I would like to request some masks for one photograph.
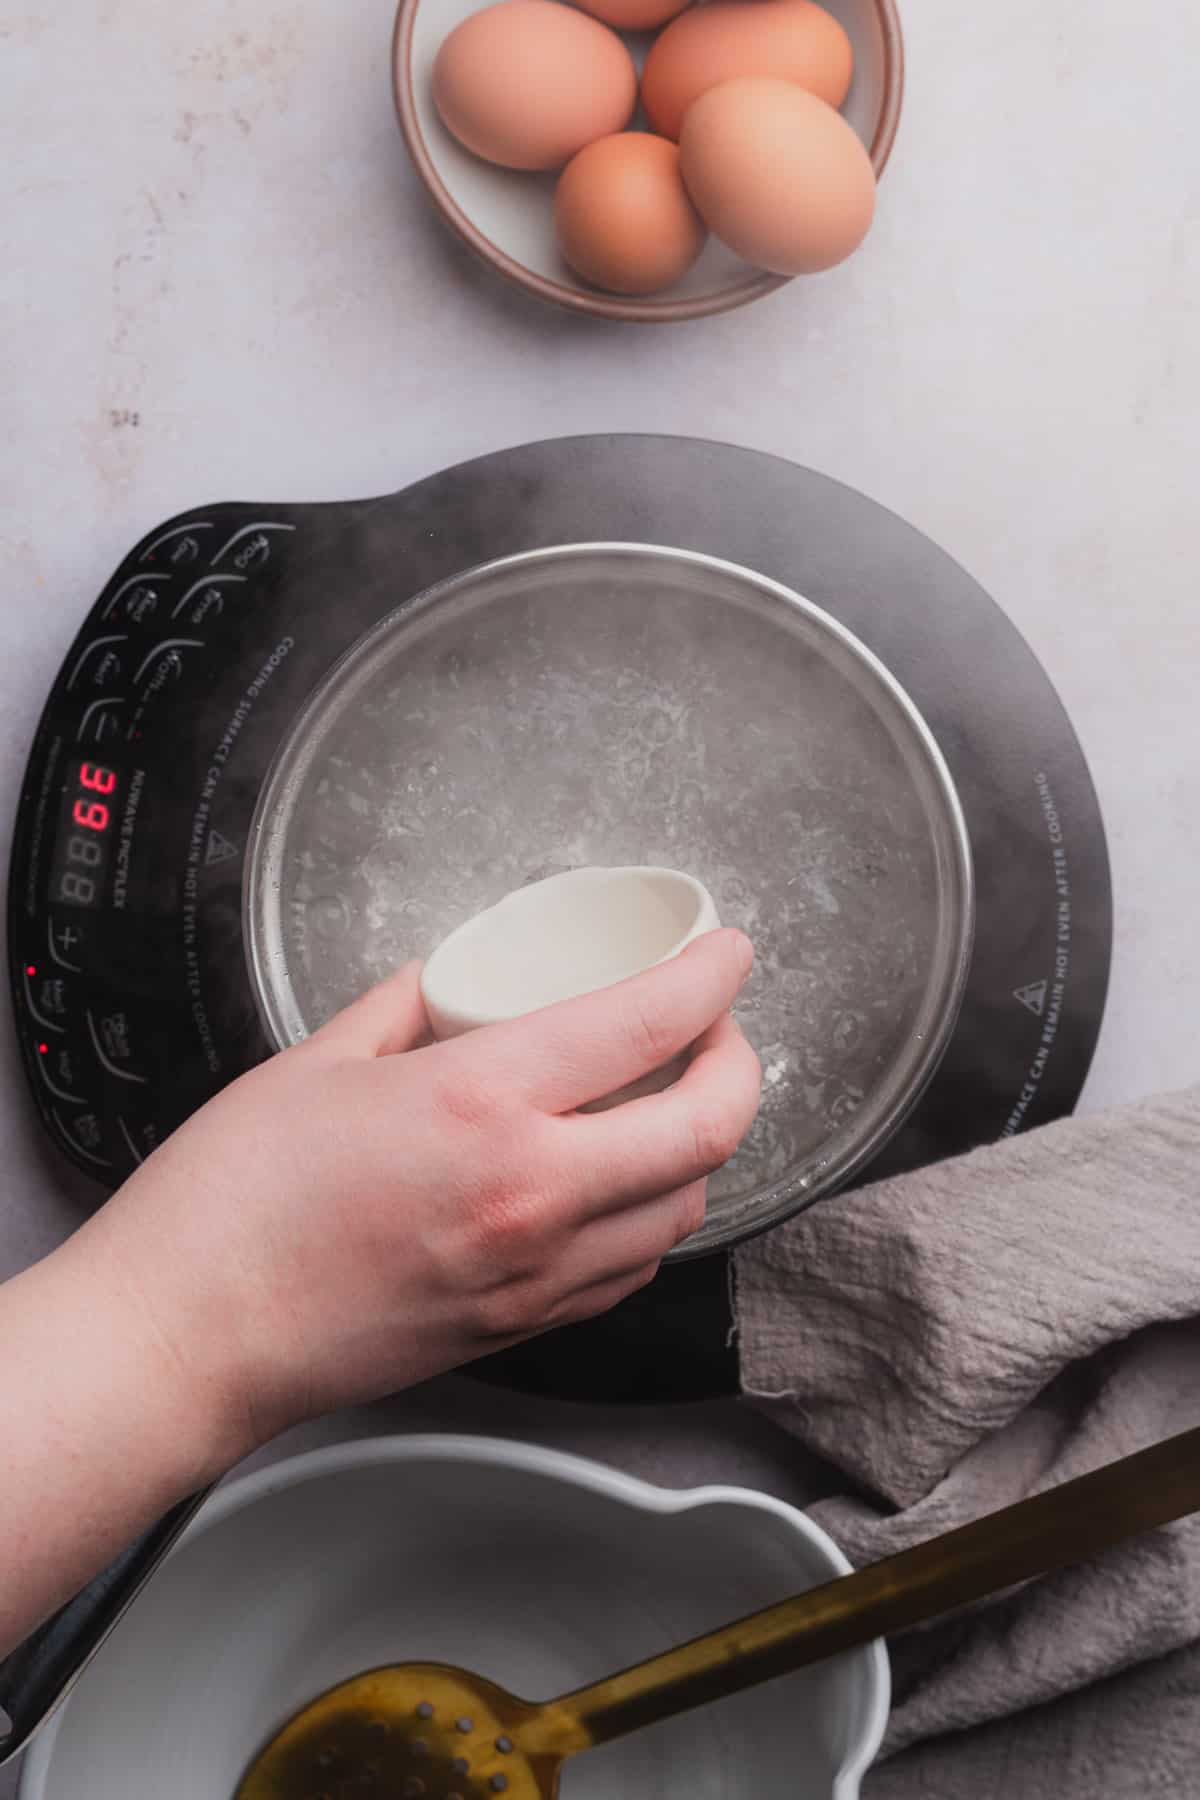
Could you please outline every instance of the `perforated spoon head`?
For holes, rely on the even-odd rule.
[[[562,1761],[575,1735],[566,1714],[556,1734],[556,1705],[533,1707],[478,1676],[442,1664],[392,1665],[362,1674],[329,1690],[301,1710],[260,1751],[237,1787],[237,1800],[405,1800],[555,1800]],[[549,1747],[557,1734],[568,1740],[558,1754]]]

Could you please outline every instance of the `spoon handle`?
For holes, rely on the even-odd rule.
[[[207,1490],[178,1505],[4,1659],[0,1659],[0,1765],[16,1756],[55,1709],[207,1497]]]
[[[574,1717],[587,1741],[595,1745],[923,1622],[1037,1576],[1084,1560],[1126,1539],[1200,1510],[1200,1428],[1196,1428],[776,1605],[564,1698],[561,1709]]]

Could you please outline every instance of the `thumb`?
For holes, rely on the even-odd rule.
[[[419,985],[422,964],[414,961],[404,966],[393,975],[358,998],[317,1031],[310,1041],[347,1053],[375,1057],[407,1052],[427,1041],[430,1029]]]

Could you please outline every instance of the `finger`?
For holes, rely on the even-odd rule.
[[[706,1182],[702,1179],[682,1189],[658,1195],[639,1206],[588,1220],[578,1229],[568,1249],[554,1261],[554,1286],[563,1295],[555,1314],[585,1292],[630,1279],[639,1271],[656,1264],[698,1229],[704,1220],[706,1207]]]
[[[363,1055],[379,1057],[411,1050],[428,1040],[430,1029],[419,985],[421,966],[418,962],[411,962],[345,1008],[313,1035],[312,1043]]]
[[[500,1053],[530,1100],[544,1111],[560,1114],[602,1098],[674,1060],[728,1010],[750,971],[754,950],[741,932],[725,930],[704,934],[682,954],[607,989],[566,1001],[478,1034],[476,1042]]]
[[[581,1114],[553,1122],[560,1168],[588,1214],[619,1212],[654,1195],[682,1188],[715,1172],[732,1156],[757,1114],[761,1090],[761,1071],[758,1059],[733,1018],[727,1013],[706,1031],[687,1070],[676,1085],[662,1093],[633,1101],[601,1114]]]

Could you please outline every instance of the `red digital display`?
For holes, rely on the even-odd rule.
[[[88,907],[99,904],[108,861],[109,842],[115,817],[115,799],[119,778],[116,770],[96,762],[81,761],[70,766],[64,792],[60,831],[52,870],[50,896],[52,902]]]

